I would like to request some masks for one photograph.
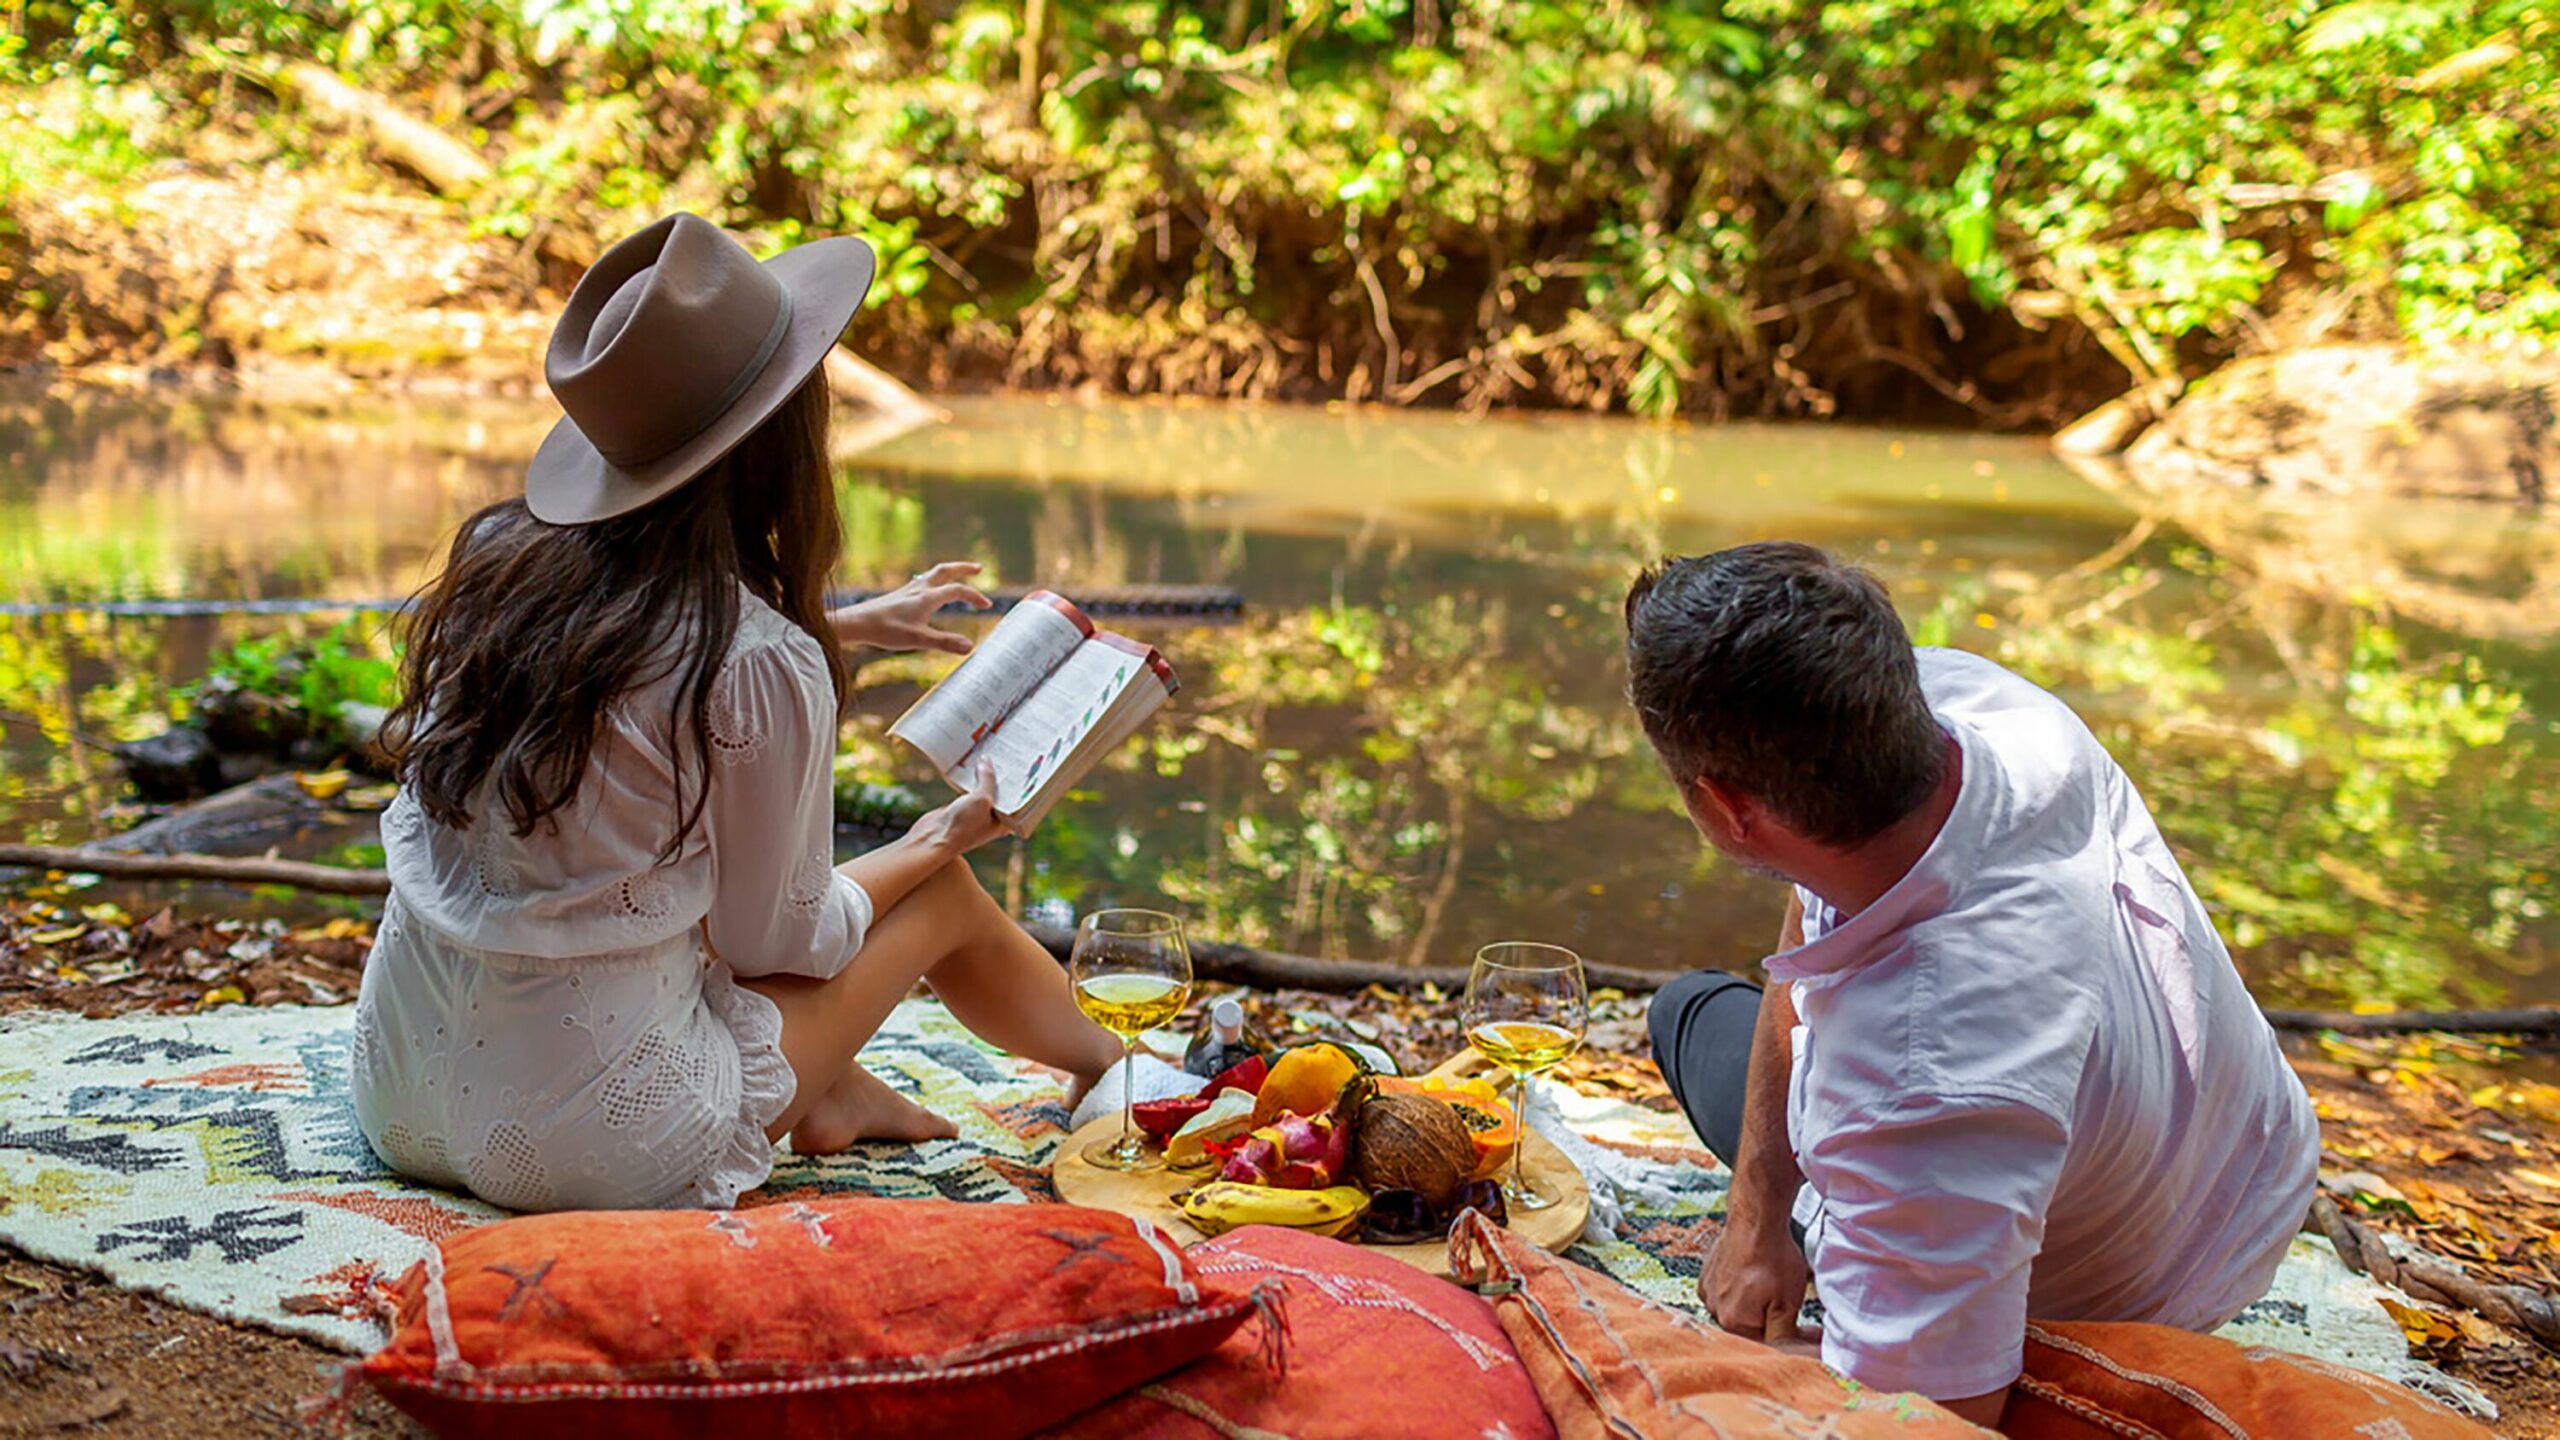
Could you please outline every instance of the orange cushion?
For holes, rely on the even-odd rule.
[[[1285,1379],[1263,1361],[1247,1332],[1233,1337],[1210,1355],[1052,1431],[1055,1440],[1210,1440],[1250,1433],[1299,1440],[1481,1440],[1490,1435],[1535,1440],[1554,1435],[1536,1389],[1488,1304],[1469,1291],[1360,1246],[1284,1229],[1250,1226],[1193,1247],[1188,1254],[1205,1279],[1242,1289],[1275,1281],[1285,1286],[1290,1352]]]
[[[360,1367],[363,1378],[440,1435],[1024,1436],[1214,1350],[1274,1297],[1204,1279],[1161,1231],[1143,1221],[1079,1208],[854,1199],[729,1212],[573,1212],[517,1218],[450,1237],[399,1282],[396,1333]]]
[[[1815,1434],[1831,1440],[1978,1440],[1987,1433],[1916,1395],[1878,1393],[1842,1381],[1813,1359],[1785,1355],[1714,1329],[1654,1303],[1601,1273],[1556,1258],[1472,1213],[1463,1217],[1450,1242],[1453,1266],[1462,1280],[1480,1285],[1521,1356],[1562,1440],[1620,1440],[1630,1435],[1728,1440],[1793,1440]]]
[[[2419,1395],[2374,1376],[2318,1360],[2157,1325],[2034,1322],[2028,1327],[2024,1376],[2013,1391],[2001,1429],[2015,1440],[2117,1440],[2126,1436],[2179,1440],[2291,1440],[2292,1436],[2387,1437],[2391,1440],[2490,1440],[2491,1431]]]

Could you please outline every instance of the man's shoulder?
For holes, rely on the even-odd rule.
[[[1995,923],[1971,924],[1961,912],[1937,916],[1906,931],[1893,958],[1836,980],[1815,1006],[1822,1012],[1814,1050],[1843,1058],[1860,1076],[1859,1088],[1906,1096],[2003,1098],[2066,1121],[2099,1023],[2095,996],[2086,976],[2045,948],[2030,946]]]
[[[1997,717],[2009,722],[2061,724],[2085,736],[2086,729],[2068,703],[2028,678],[1987,657],[1953,648],[1915,647],[1915,656],[1923,694],[1934,713],[1976,723]]]

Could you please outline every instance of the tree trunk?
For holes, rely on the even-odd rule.
[[[1026,121],[1035,124],[1039,123],[1048,23],[1048,0],[1026,0],[1023,34],[1020,43],[1020,97]]]
[[[476,149],[391,99],[346,82],[325,67],[310,62],[286,61],[269,66],[252,63],[251,72],[281,96],[291,97],[325,120],[365,137],[384,157],[418,175],[437,193],[462,201],[475,197],[495,179],[496,167]],[[565,223],[546,226],[539,245],[544,255],[581,270],[594,262],[602,248],[593,236]]]

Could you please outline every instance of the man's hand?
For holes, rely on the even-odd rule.
[[[1805,1257],[1783,1224],[1771,1227],[1748,1223],[1728,1224],[1704,1263],[1697,1291],[1718,1324],[1726,1332],[1781,1348],[1800,1339],[1796,1322],[1809,1288],[1810,1270]]]
[[[966,581],[984,568],[975,562],[942,562],[923,571],[889,594],[829,612],[828,619],[840,644],[891,650],[932,649],[965,656],[973,646],[969,637],[933,626],[932,618],[948,604],[958,601],[984,611],[994,603]]]

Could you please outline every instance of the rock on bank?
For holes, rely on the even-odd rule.
[[[2140,483],[2163,491],[2201,484],[2317,493],[2447,497],[2544,506],[2560,483],[2560,352],[2530,358],[2470,352],[2424,354],[2388,344],[2322,346],[2237,360],[2199,383],[2125,453],[2124,463]]]

